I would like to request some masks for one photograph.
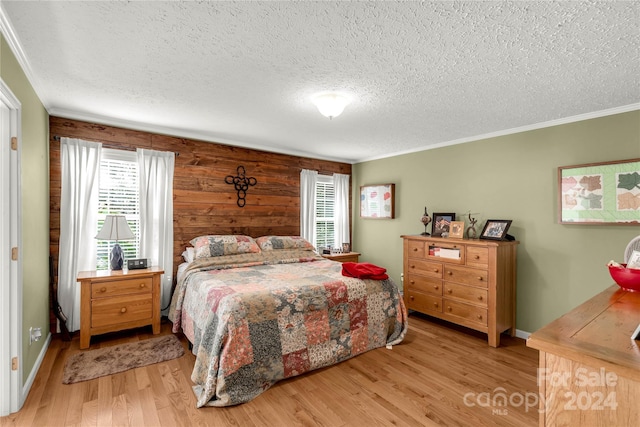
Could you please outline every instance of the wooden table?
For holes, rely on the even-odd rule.
[[[158,334],[160,330],[160,283],[163,270],[157,267],[152,267],[147,269],[129,270],[119,270],[87,271],[79,273],[77,279],[81,286],[80,341],[80,349],[89,348],[91,336],[111,332],[148,325],[152,326],[153,334]]]
[[[540,405],[540,426],[636,426],[640,424],[640,341],[629,338],[640,322],[640,293],[622,291],[617,285],[613,285],[575,309],[534,333],[528,338],[527,345],[540,350],[538,378]]]
[[[325,258],[341,262],[353,262],[357,263],[359,259],[360,253],[354,252],[348,252],[346,253],[341,253],[325,254],[321,255]]]

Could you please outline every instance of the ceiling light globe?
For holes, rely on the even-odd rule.
[[[316,106],[321,114],[331,119],[340,115],[344,110],[346,106],[350,103],[350,99],[346,96],[339,93],[321,93],[312,97],[312,101]]]

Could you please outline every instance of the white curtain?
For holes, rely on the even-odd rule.
[[[61,189],[60,212],[60,231],[58,277],[58,297],[59,303],[68,320],[67,328],[71,331],[80,330],[80,287],[76,281],[78,271],[96,270],[96,247],[94,239],[97,233],[98,185],[102,144],[70,138],[61,138]]]
[[[305,169],[301,170],[300,183],[300,206],[301,210],[300,223],[300,235],[311,243],[316,248],[315,209],[316,187],[318,173],[319,172]]]
[[[137,153],[140,178],[140,253],[142,258],[147,258],[152,266],[158,266],[164,269],[161,286],[161,302],[162,314],[167,314],[171,297],[173,266],[173,181],[175,157],[174,152],[162,152],[138,148]]]
[[[350,243],[349,214],[349,185],[350,175],[341,174],[333,174],[334,190],[334,242],[337,247],[343,243]]]

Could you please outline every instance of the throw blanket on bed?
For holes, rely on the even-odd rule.
[[[311,370],[331,365],[372,349],[401,342],[407,332],[407,313],[396,284],[390,280],[365,280],[343,276],[341,264],[304,251],[291,250],[272,253],[233,255],[229,265],[218,259],[198,260],[188,267],[174,293],[170,315],[175,333],[181,329],[193,344],[193,351],[196,356],[192,379],[200,388],[197,406],[229,406],[249,401],[281,379],[298,375]]]

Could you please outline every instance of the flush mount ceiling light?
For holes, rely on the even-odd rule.
[[[334,92],[324,92],[314,95],[311,99],[318,109],[321,114],[330,119],[338,116],[343,112],[345,107],[350,103],[350,99],[346,96],[340,93]]]

